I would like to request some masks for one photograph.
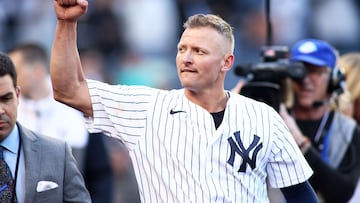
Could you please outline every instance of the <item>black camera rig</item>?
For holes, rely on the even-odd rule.
[[[288,59],[288,50],[286,46],[263,46],[261,52],[262,62],[256,63],[244,64],[240,64],[235,67],[235,73],[237,76],[244,77],[250,81],[264,81],[273,82],[277,83],[284,79],[288,77],[295,80],[300,80],[304,78],[306,74],[306,70],[302,62],[290,62]]]

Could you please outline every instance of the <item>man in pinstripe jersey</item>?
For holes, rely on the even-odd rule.
[[[55,99],[82,111],[88,118],[89,131],[102,131],[109,135],[122,140],[130,150],[142,202],[268,202],[266,183],[267,178],[272,187],[280,188],[289,202],[317,202],[316,195],[307,180],[313,173],[280,116],[269,106],[223,89],[226,72],[230,70],[234,61],[234,39],[231,26],[216,15],[193,15],[184,25],[185,29],[178,44],[178,53],[176,59],[178,74],[184,89],[167,91],[141,86],[114,86],[97,81],[89,80],[84,77],[76,45],[76,21],[85,13],[89,3],[84,0],[56,0],[55,9],[58,20],[53,45],[51,61],[51,73]]]

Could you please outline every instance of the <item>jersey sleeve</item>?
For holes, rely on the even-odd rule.
[[[271,150],[271,154],[269,158],[269,163],[267,167],[268,174],[268,178],[270,185],[274,188],[281,188],[286,187],[300,183],[306,181],[313,173],[313,172],[300,150],[285,124],[281,118],[277,113],[273,113],[273,145]]]
[[[86,120],[86,124],[90,132],[102,132],[109,136],[117,138],[123,141],[128,147],[132,148],[137,142],[139,138],[145,134],[146,118],[152,96],[157,90],[152,88],[140,86],[113,85],[91,80],[87,80],[93,109],[93,117]]]

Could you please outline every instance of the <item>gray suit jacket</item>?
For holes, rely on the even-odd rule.
[[[90,196],[85,186],[84,180],[77,166],[69,145],[62,141],[46,136],[39,135],[25,128],[18,123],[17,123],[24,153],[25,167],[25,191],[25,202],[28,203],[57,203],[68,202],[87,203],[91,202]],[[59,186],[53,189],[37,192],[37,186],[39,181],[50,181],[55,183]]]

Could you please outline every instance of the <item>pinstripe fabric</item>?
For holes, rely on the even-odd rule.
[[[309,178],[312,172],[280,117],[274,110],[263,104],[246,98],[237,94],[230,93],[222,124],[216,129],[211,115],[202,108],[189,101],[184,95],[183,90],[166,91],[137,86],[113,86],[89,80],[88,83],[93,104],[94,118],[87,123],[90,131],[103,131],[110,136],[114,136],[124,141],[130,150],[142,202],[199,202],[268,202],[266,186],[267,175],[270,183],[273,187],[284,187],[302,182]],[[253,169],[242,157],[238,152],[233,154],[233,164],[228,164],[233,150],[229,140],[239,140],[245,149],[250,149],[253,142],[258,149],[257,155],[254,150],[249,150],[248,157],[252,160],[256,159]],[[239,171],[244,161],[246,167],[244,171]],[[258,136],[260,142],[254,142]]]

